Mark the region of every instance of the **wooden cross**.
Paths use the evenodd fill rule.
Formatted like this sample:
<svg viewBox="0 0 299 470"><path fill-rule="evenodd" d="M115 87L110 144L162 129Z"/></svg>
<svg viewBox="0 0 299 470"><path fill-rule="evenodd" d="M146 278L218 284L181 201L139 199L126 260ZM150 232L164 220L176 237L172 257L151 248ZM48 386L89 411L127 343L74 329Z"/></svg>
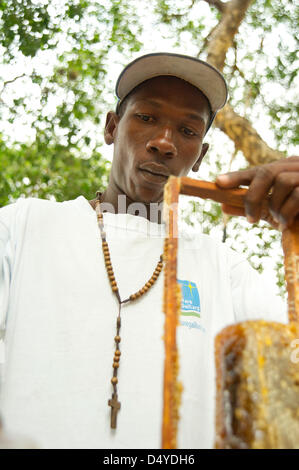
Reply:
<svg viewBox="0 0 299 470"><path fill-rule="evenodd" d="M112 429L116 429L117 413L119 410L121 406L121 403L117 401L119 400L116 398L118 398L116 393L113 393L111 399L109 399L108 404L111 408L111 427Z"/></svg>

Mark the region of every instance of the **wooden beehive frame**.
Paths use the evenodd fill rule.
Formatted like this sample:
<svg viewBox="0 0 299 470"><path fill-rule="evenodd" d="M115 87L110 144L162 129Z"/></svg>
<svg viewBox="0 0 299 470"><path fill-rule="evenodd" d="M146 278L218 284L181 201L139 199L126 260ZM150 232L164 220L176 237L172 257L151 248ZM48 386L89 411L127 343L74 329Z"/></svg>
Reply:
<svg viewBox="0 0 299 470"><path fill-rule="evenodd" d="M164 252L165 265L164 280L164 303L165 323L164 334L165 350L164 373L163 404L162 448L167 449L177 448L177 432L179 417L179 409L182 390L182 386L178 381L178 354L176 342L176 328L179 322L180 308L180 290L177 280L178 221L178 211L179 195L181 194L203 198L209 198L215 201L237 207L243 207L246 189L221 189L214 183L192 179L187 177L170 177L165 187L164 196L164 217L166 224L166 234ZM289 321L299 321L299 218L297 218L291 229L285 230L282 235L282 241L284 253L285 271L287 284ZM267 206L267 200L263 205Z"/></svg>

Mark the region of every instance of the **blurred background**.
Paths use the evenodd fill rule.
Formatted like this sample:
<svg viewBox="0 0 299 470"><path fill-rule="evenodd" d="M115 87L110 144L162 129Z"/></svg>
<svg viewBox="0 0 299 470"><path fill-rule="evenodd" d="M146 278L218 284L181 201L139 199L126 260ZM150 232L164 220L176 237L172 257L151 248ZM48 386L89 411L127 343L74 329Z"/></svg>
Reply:
<svg viewBox="0 0 299 470"><path fill-rule="evenodd" d="M219 115L207 137L210 149L197 178L213 180L217 174L269 162L298 153L298 126L297 122L298 102L298 36L297 31L299 12L295 1L261 0L213 0L153 0L146 2L135 0L0 0L0 59L1 63L0 86L0 207L13 202L20 197L37 197L63 201L83 195L92 200L96 191L106 187L113 149L104 145L103 128L107 111L115 108L114 85L119 73L127 63L142 54L159 51L186 53L206 60L223 72L229 84L229 102ZM208 233L244 254L255 269L271 271L279 294L284 295L283 264L279 233L263 223L251 226L244 219L223 217L219 205L206 201L185 199L180 213L183 225Z"/></svg>

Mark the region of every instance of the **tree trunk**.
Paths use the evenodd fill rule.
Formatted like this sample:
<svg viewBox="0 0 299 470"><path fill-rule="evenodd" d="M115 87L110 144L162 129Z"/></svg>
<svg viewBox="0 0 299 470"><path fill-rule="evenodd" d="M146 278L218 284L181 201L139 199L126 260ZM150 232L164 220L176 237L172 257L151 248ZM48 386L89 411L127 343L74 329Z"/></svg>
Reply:
<svg viewBox="0 0 299 470"><path fill-rule="evenodd" d="M207 61L221 71L223 70L228 49L232 46L234 38L238 30L240 25L244 18L249 6L252 2L252 0L232 0L221 7L222 16L210 39L207 49Z"/></svg>
<svg viewBox="0 0 299 470"><path fill-rule="evenodd" d="M215 125L228 135L234 141L236 150L241 150L248 161L251 165L257 165L271 162L284 157L284 153L271 149L256 131L248 120L234 112L234 111L228 103L218 114L215 121ZM226 3L218 1L205 0L210 4L216 6L222 14L221 19L211 35L207 48L207 61L221 71L223 70L228 49L233 45L233 41L252 1L253 0L232 0Z"/></svg>
<svg viewBox="0 0 299 470"><path fill-rule="evenodd" d="M235 145L236 150L240 150L251 166L260 165L284 158L284 154L269 147L265 141L261 137L252 126L248 119L242 117L235 113L231 106L228 103L217 116L214 124L220 129L227 134L229 138L233 140Z"/></svg>

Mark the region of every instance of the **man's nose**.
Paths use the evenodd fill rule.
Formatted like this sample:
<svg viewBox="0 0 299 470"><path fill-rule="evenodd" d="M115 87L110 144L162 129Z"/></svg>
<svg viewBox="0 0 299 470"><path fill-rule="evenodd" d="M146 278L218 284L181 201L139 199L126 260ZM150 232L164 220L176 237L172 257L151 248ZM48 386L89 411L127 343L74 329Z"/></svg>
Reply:
<svg viewBox="0 0 299 470"><path fill-rule="evenodd" d="M177 150L175 144L173 140L173 133L170 127L166 127L161 129L147 142L146 147L147 151L153 153L158 153L162 156L171 158L177 155Z"/></svg>

